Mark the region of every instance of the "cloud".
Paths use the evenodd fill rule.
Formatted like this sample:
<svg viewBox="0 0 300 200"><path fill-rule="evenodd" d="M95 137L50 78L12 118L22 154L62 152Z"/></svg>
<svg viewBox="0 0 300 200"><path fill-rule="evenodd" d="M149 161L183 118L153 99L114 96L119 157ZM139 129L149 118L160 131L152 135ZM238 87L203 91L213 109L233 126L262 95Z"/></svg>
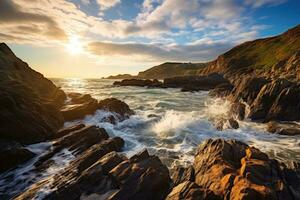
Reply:
<svg viewBox="0 0 300 200"><path fill-rule="evenodd" d="M250 5L254 7L260 7L264 5L278 5L283 3L287 1L288 0L246 0L245 3L246 5Z"/></svg>
<svg viewBox="0 0 300 200"><path fill-rule="evenodd" d="M20 7L12 1L8 0L2 0L0 3L0 24L2 25L2 29L9 26L9 32L16 34L10 38L18 39L17 35L21 36L21 35L30 33L33 34L37 33L41 33L45 35L50 38L57 40L66 40L67 37L66 34L53 19L45 15L21 11ZM4 34L1 35L9 35L8 33Z"/></svg>
<svg viewBox="0 0 300 200"><path fill-rule="evenodd" d="M97 0L97 2L100 6L100 10L105 10L113 7L122 2L120 1L122 0Z"/></svg>
<svg viewBox="0 0 300 200"><path fill-rule="evenodd" d="M155 44L133 43L124 43L102 42L93 42L88 44L87 50L93 54L101 57L105 56L114 59L113 57L119 57L121 56L134 58L149 62L156 61L203 61L207 61L214 58L218 55L231 47L231 44L219 41L215 42L208 39L205 39L191 44L183 45L171 44L167 45L163 44Z"/></svg>

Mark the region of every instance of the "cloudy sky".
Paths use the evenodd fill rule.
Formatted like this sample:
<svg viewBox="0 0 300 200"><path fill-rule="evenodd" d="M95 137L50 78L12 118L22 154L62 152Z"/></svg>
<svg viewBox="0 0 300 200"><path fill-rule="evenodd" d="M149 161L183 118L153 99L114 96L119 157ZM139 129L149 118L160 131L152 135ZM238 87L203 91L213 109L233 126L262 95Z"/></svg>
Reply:
<svg viewBox="0 0 300 200"><path fill-rule="evenodd" d="M212 59L239 43L261 37L276 35L300 23L300 0L294 0L146 0L27 0L0 0L0 41L8 44L18 56L28 63L35 69L50 77L100 77L112 74L127 73L133 74L157 64L168 61L193 62L204 62Z"/></svg>

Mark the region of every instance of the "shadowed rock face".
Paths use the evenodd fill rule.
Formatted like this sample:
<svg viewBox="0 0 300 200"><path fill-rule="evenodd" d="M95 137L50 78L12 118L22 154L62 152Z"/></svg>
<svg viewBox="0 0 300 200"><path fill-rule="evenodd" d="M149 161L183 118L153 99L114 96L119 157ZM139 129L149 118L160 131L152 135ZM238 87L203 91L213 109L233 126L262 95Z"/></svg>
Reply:
<svg viewBox="0 0 300 200"><path fill-rule="evenodd" d="M120 86L130 86L147 87L160 87L162 86L162 82L161 82L156 79L152 80L146 79L148 80L138 79L125 79L121 81L117 81L113 83L113 85Z"/></svg>
<svg viewBox="0 0 300 200"><path fill-rule="evenodd" d="M220 139L215 140L209 139L200 146L196 155L193 167L195 172L194 183L186 179L180 184L172 189L174 190L168 195L168 199L198 199L285 199L300 199L300 180L299 165L295 162L293 166L288 167L283 164L271 159L265 154L256 149L245 144L234 140L227 141ZM194 193L200 194L194 197Z"/></svg>
<svg viewBox="0 0 300 200"><path fill-rule="evenodd" d="M1 159L0 166L0 173L1 173L16 166L18 166L17 165L29 160L35 156L35 154L26 149L19 144L15 142L0 140L0 161Z"/></svg>
<svg viewBox="0 0 300 200"><path fill-rule="evenodd" d="M13 53L3 42L0 45L0 139L5 139L17 141L21 143L28 144L44 141L56 132L63 125L63 119L58 109L63 103L65 99L65 95L63 91L58 88L49 80L45 78L39 73L33 70L24 62L19 59Z"/></svg>
<svg viewBox="0 0 300 200"><path fill-rule="evenodd" d="M33 185L28 189L17 196L15 199L32 199L40 195L39 191L46 187L50 192L39 198L46 199L68 199L73 200L98 197L95 199L120 199L124 200L145 199L157 200L164 199L168 192L171 182L167 167L162 164L158 157L154 156L150 156L146 150L136 155L129 159L116 152L121 150L124 145L124 141L120 137L109 138L105 130L92 126L79 128L77 125L78 129L72 128L68 129L69 131L65 136L54 141L53 150L44 156L35 163L36 170L44 170L51 165L52 158L64 148L71 150L76 158L64 169L48 179L45 179ZM67 132L66 128L63 132Z"/></svg>
<svg viewBox="0 0 300 200"><path fill-rule="evenodd" d="M272 133L283 135L290 135L288 136L300 135L300 125L294 122L278 122L272 121L268 123L267 130Z"/></svg>

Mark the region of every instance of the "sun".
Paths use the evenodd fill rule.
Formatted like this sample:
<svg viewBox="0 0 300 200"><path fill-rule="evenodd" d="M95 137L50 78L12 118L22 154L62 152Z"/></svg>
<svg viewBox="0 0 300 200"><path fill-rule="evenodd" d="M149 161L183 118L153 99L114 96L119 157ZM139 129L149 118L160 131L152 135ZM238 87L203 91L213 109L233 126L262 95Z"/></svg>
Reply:
<svg viewBox="0 0 300 200"><path fill-rule="evenodd" d="M83 46L81 42L77 36L73 36L69 39L69 43L66 46L67 51L72 55L77 55L83 52Z"/></svg>

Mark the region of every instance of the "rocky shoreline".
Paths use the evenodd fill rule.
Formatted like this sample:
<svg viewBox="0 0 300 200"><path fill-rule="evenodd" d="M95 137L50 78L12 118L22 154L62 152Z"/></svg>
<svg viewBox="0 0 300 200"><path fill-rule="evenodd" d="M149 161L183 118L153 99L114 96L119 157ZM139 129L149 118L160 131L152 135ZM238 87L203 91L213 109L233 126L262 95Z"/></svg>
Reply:
<svg viewBox="0 0 300 200"><path fill-rule="evenodd" d="M111 199L130 200L147 199L151 200L208 199L300 199L300 164L295 162L288 165L272 159L257 149L235 140L211 139L204 141L198 148L193 165L184 168L179 167L170 171L156 155L150 155L146 149L129 158L122 154L124 140L119 137L110 137L104 128L79 124L69 127L62 127L65 122L80 119L89 114L93 114L97 109L109 111L115 114L103 119L107 122L114 124L129 118L134 113L125 102L112 98L105 99L98 101L87 94L71 93L67 94L15 56L5 43L0 43L0 68L1 72L0 119L0 157L3 162L0 163L0 173L5 173L22 166L35 158L33 165L36 172L43 172L52 166L55 158L62 150L67 149L71 152L74 158L67 166L48 178L43 178L33 183L23 191L18 191L9 194L4 191L0 195L0 199L86 199ZM299 126L291 122L282 123L281 120L290 121L299 120L300 96L298 83L288 80L276 80L265 77L251 77L245 76L240 82L229 79L221 74L215 73L201 76L168 78L161 82L157 80L126 80L114 84L120 86L179 87L184 91L210 90L211 95L227 98L232 102L231 117L227 119L218 119L215 123L222 130L225 123L229 123L232 128L239 128L236 119L242 120L246 114L246 106L250 108L248 116L253 120L260 120L264 122L269 122L270 131L278 134L293 135L299 133ZM26 148L28 144L35 144L41 142L51 142L51 149L40 157ZM3 181L21 178L12 176Z"/></svg>

